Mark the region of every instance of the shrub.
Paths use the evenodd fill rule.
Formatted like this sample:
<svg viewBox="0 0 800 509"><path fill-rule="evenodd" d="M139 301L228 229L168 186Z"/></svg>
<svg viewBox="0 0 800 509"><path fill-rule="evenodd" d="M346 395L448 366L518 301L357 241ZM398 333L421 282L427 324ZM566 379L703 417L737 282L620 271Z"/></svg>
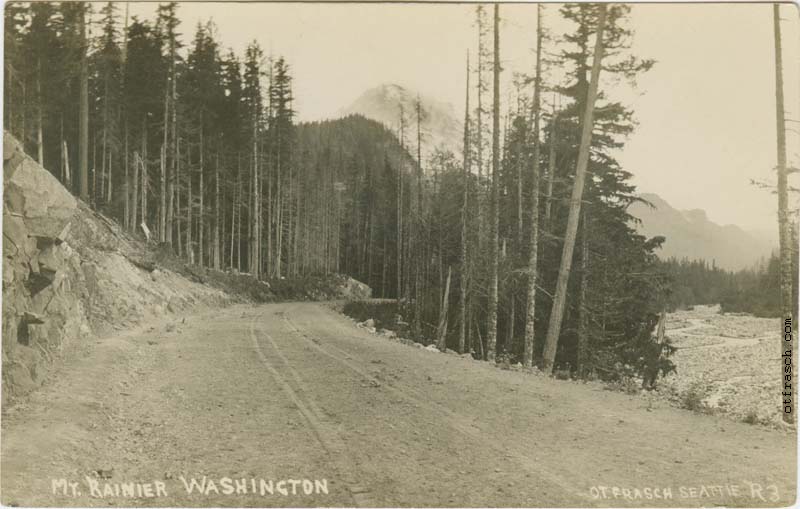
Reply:
<svg viewBox="0 0 800 509"><path fill-rule="evenodd" d="M743 422L753 425L757 424L760 422L760 418L758 417L758 413L754 410L749 410L743 419Z"/></svg>
<svg viewBox="0 0 800 509"><path fill-rule="evenodd" d="M707 396L704 383L700 382L696 382L691 384L687 390L681 395L681 406L689 410L701 412L708 411L704 401Z"/></svg>
<svg viewBox="0 0 800 509"><path fill-rule="evenodd" d="M342 313L360 322L370 319L374 320L376 329L385 329L395 331L398 335L402 335L403 331L403 323L398 318L398 309L397 302L389 300L373 301L360 300L347 302L344 306Z"/></svg>

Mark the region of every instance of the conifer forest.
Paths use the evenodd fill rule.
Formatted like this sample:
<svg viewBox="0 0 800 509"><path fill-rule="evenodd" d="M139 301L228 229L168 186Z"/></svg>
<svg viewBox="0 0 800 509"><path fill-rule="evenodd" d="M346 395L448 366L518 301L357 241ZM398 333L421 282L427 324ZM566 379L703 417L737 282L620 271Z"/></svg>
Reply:
<svg viewBox="0 0 800 509"><path fill-rule="evenodd" d="M760 103L772 130L764 134L765 163L746 176L725 170L771 208L760 238L753 228L730 225L745 215L730 207L732 220L720 214L722 197L680 212L642 193L655 192L683 208L702 186L672 161L672 153L711 167L707 155L663 141L643 166L639 142L657 131L701 129L700 113L680 125L659 120L652 111L680 110L680 95L656 110L649 96L669 87L659 65L674 72L668 41L654 41L645 22L649 6L622 3L383 5L231 4L216 20L191 2L6 2L4 12L3 504L52 505L252 506L705 506L779 505L795 499L795 474L765 476L796 440L792 382L777 359L787 348L792 362L791 321L797 315L797 12L779 4L758 6L769 73L751 78L767 85ZM322 62L316 77L300 49L316 29L344 49L346 32L369 26L368 12L395 11L398 25L418 18L419 37L413 23L384 62L365 61L349 73L404 67L409 52L446 52L449 66L429 77L452 84L452 97L436 99L409 86L382 84L348 104L324 105L337 114L316 114L315 106L351 82L321 69L343 68L355 59L342 50L341 62ZM117 438L105 453L67 451L54 459L53 478L22 482L40 453L25 421L31 393L65 403L84 376L108 380L108 394L96 393ZM428 8L455 13L439 21L453 28L452 40L422 48ZM238 450L265 450L277 471L251 463L252 455L242 454L236 473L226 463ZM737 157L759 165L753 147L723 147L708 133L704 152L741 151ZM53 406L66 423L94 419L75 405ZM79 470L83 495L69 493L56 479ZM742 444L762 444L751 461L731 456ZM661 172L675 176L667 187L647 176L663 157ZM695 7L666 4L663 9L685 9L686 19L709 21ZM286 31L255 28L286 13ZM691 439L707 445L696 462L686 455ZM227 460L209 457L213 430ZM150 499L143 479L165 477ZM281 476L300 475L294 487L281 492ZM401 476L391 469L394 461L414 461ZM125 500L125 483L135 480L140 491ZM85 340L93 358L70 353ZM257 422L273 437L268 442L250 425ZM320 448L305 451L301 432ZM622 466L640 457L641 473ZM725 180L707 195L726 194Z"/></svg>

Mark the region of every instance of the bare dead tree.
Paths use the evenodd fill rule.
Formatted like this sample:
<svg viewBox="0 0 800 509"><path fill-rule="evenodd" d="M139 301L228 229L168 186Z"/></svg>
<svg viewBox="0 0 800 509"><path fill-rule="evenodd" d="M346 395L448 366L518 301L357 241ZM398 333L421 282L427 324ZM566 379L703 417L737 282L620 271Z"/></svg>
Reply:
<svg viewBox="0 0 800 509"><path fill-rule="evenodd" d="M469 272L467 245L467 219L470 160L470 136L469 125L470 119L469 110L469 53L467 53L466 72L465 109L463 149L463 195L461 215L462 228L461 231L461 264L459 310L460 314L459 319L459 336L458 353L464 353L465 341L467 324L466 317L467 283Z"/></svg>
<svg viewBox="0 0 800 509"><path fill-rule="evenodd" d="M777 183L778 205L779 239L781 286L781 299L782 319L791 321L794 313L793 297L792 248L790 217L788 206L788 186L786 152L786 135L784 101L783 80L782 48L779 4L775 3L773 9L775 57L776 113L777 153ZM784 422L793 422L793 414L789 412L782 412ZM790 391L794 395L793 383L789 381ZM785 384L782 371L781 376L782 385Z"/></svg>
<svg viewBox="0 0 800 509"><path fill-rule="evenodd" d="M496 351L498 288L499 255L498 251L499 237L499 181L500 159L500 85L499 81L500 71L499 26L499 5L494 3L494 25L493 92L493 121L492 144L492 186L490 207L491 211L491 228L490 249L491 269L487 321L487 360L494 362Z"/></svg>
<svg viewBox="0 0 800 509"><path fill-rule="evenodd" d="M539 184L540 162L540 130L541 80L542 28L541 18L543 9L541 4L537 4L537 27L536 66L532 109L533 115L533 141L530 222L530 230L527 295L527 300L525 320L525 331L523 351L523 366L530 367L533 359L536 288L538 264L539 212Z"/></svg>
<svg viewBox="0 0 800 509"><path fill-rule="evenodd" d="M780 254L781 280L781 302L782 314L785 319L793 317L792 292L792 277L790 231L790 220L788 208L788 188L786 148L785 107L784 102L783 79L782 50L779 4L773 4L774 27L776 103L777 163L777 186Z"/></svg>

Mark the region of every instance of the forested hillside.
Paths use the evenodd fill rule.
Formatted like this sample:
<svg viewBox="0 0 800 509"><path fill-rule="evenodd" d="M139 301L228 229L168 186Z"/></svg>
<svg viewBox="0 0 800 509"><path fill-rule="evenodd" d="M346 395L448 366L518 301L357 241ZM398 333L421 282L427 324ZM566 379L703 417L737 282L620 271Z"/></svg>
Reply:
<svg viewBox="0 0 800 509"><path fill-rule="evenodd" d="M774 254L750 267L737 271L726 270L704 260L692 260L671 258L660 263L670 282L670 293L668 299L670 310L685 309L697 305L712 305L721 304L721 312L748 313L760 317L780 317L780 263L778 255ZM798 258L796 250L793 256L793 268L798 269ZM794 270L794 280L796 283L798 271ZM796 289L794 299L797 300Z"/></svg>
<svg viewBox="0 0 800 509"><path fill-rule="evenodd" d="M424 158L428 158L438 147L456 153L461 153L463 138L463 119L459 118L452 104L439 101L433 98L424 96L398 84L388 83L364 91L354 102L339 111L339 116L359 114L388 126L396 133L400 131L401 125L416 121L417 107L421 110L422 152Z"/></svg>
<svg viewBox="0 0 800 509"><path fill-rule="evenodd" d="M471 81L465 84L465 115L462 153L425 148L421 128L426 111L400 112L397 133L362 117L296 125L290 63L278 55L266 55L255 40L241 56L225 49L211 21L197 25L189 38L175 3L159 4L153 20L130 17L117 4L43 3L6 7L5 125L37 160L92 207L168 247L189 262L218 269L236 269L264 279L341 271L369 284L377 296L396 299L414 336L486 359L539 364L547 371L559 366L586 374L596 369L613 376L615 364L630 364L640 373L669 365L651 334L665 303L667 281L653 253L663 239L648 239L634 231L627 208L638 200L628 172L614 158L635 125L632 111L598 90L598 73L630 82L654 64L631 53L626 5L566 4L557 10L538 6L537 65L522 81L527 84L501 122L499 78L501 71L499 8L475 7L479 53L466 62ZM559 44L545 36L547 17L560 16L573 27ZM542 56L553 52L558 66ZM567 75L556 79L554 68Z"/></svg>
<svg viewBox="0 0 800 509"><path fill-rule="evenodd" d="M296 129L296 151L305 175L310 177L303 193L308 218L317 212L313 226L304 230L312 234L305 239L299 256L318 261L303 269L344 272L368 284L378 297L397 296L397 268L398 240L407 247L407 239L398 239L398 210L403 212L403 218L409 214L411 175L415 162L393 134L377 122L360 116L351 116L338 120L300 124ZM406 190L405 196L400 196L401 208L398 208L398 190Z"/></svg>

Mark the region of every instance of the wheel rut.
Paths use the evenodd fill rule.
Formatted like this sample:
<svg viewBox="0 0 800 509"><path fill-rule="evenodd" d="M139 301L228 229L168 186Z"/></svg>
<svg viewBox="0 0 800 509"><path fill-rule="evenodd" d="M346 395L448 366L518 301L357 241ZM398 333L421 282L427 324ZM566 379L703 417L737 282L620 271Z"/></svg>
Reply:
<svg viewBox="0 0 800 509"><path fill-rule="evenodd" d="M265 331L257 329L256 324L264 313L257 313L251 320L249 333L257 356L289 399L303 416L319 442L330 458L339 477L345 485L355 506L360 507L371 507L375 505L366 486L358 481L361 477L349 454L345 443L337 430L337 425L329 419L312 398L308 388L283 354L272 336ZM259 337L265 339L269 352L280 362L276 363L270 361L270 357L265 352Z"/></svg>
<svg viewBox="0 0 800 509"><path fill-rule="evenodd" d="M534 459L515 450L503 448L491 443L486 443L484 432L474 425L468 424L469 419L441 405L423 400L423 396L409 390L388 384L380 380L352 360L354 356L350 353L328 342L324 342L303 330L284 313L278 313L290 331L325 356L341 364L365 379L384 388L388 391L414 405L422 408L438 416L448 426L476 443L483 443L496 452L507 457L512 457L539 478L558 488L577 499L583 501L590 500L587 496L574 488L574 483L559 475L533 466L537 463Z"/></svg>

